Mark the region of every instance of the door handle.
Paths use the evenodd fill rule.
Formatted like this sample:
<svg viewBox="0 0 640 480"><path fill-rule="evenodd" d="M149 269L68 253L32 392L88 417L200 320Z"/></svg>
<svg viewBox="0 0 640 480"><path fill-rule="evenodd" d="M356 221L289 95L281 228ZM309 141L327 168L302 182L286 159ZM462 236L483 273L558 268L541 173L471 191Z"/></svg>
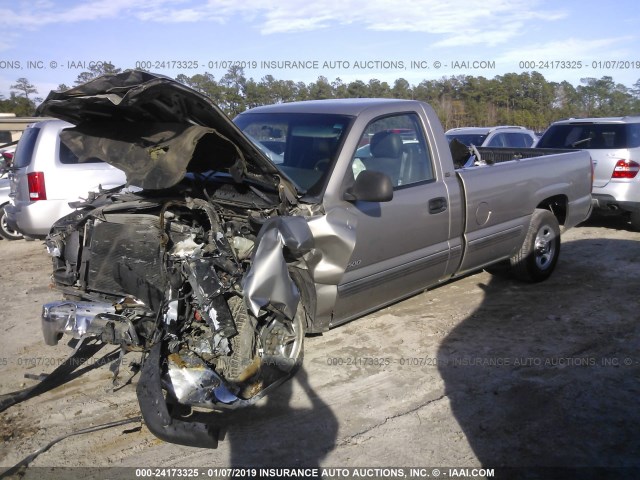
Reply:
<svg viewBox="0 0 640 480"><path fill-rule="evenodd" d="M441 213L447 209L447 199L444 197L438 197L429 200L428 205L429 213L434 214Z"/></svg>

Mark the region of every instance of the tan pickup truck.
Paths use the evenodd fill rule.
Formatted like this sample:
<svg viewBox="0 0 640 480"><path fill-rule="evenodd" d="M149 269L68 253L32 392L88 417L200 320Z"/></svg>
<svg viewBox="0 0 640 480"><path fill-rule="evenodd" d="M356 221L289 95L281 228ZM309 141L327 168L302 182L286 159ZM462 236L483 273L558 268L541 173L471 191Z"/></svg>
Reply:
<svg viewBox="0 0 640 480"><path fill-rule="evenodd" d="M516 160L500 161L498 151L482 150L485 165L456 169L441 123L430 106L418 101L383 99L352 99L302 102L254 108L229 121L209 99L168 78L141 72L129 72L102 78L65 92L53 92L39 109L41 114L60 118L77 125L61 134L61 139L80 159L97 157L125 171L133 189L108 191L94 195L72 214L56 222L46 243L54 261L53 280L66 299L43 306L43 328L46 342L53 345L65 334L148 352L137 388L141 409L150 430L167 441L213 448L217 442L215 426L184 414L190 408L224 409L249 405L293 374L301 361L305 333L317 333L471 271L486 268L509 272L526 281L542 281L552 273L560 254L560 231L587 219L591 204L592 166L588 153L578 151L525 158L528 152L509 151Z"/></svg>

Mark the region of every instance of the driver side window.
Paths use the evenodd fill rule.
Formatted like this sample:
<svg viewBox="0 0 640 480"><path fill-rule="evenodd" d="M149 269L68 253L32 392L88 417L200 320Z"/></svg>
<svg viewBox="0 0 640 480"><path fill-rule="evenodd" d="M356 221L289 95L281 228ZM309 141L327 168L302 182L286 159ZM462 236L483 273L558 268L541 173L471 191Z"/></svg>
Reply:
<svg viewBox="0 0 640 480"><path fill-rule="evenodd" d="M380 118L369 124L363 133L351 164L352 171L355 179L364 170L371 170L384 173L389 177L394 188L435 179L428 149L416 114L403 114Z"/></svg>

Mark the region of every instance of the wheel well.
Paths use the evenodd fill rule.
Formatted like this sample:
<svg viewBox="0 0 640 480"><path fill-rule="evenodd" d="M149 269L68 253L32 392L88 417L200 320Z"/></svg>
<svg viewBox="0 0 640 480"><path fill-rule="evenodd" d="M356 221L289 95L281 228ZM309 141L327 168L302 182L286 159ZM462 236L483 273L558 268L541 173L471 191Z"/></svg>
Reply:
<svg viewBox="0 0 640 480"><path fill-rule="evenodd" d="M566 219L567 211L568 200L566 196L562 195L557 195L546 199L539 203L536 208L548 210L552 212L557 219L560 225L564 225Z"/></svg>

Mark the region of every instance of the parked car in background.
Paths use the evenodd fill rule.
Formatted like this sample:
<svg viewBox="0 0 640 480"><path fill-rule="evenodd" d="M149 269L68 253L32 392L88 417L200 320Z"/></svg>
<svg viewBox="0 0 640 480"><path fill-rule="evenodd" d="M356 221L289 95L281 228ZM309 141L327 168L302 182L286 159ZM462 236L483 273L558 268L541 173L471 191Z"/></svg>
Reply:
<svg viewBox="0 0 640 480"><path fill-rule="evenodd" d="M8 176L9 169L11 165L15 146L9 146L11 147L0 148L0 237L10 240L14 240L22 238L21 233L9 228L6 222L6 215L4 210L4 206L9 204L10 199L9 195L10 191L10 184Z"/></svg>
<svg viewBox="0 0 640 480"><path fill-rule="evenodd" d="M8 170L12 163L16 147L15 144L9 144L8 146L0 147L0 175L4 175Z"/></svg>
<svg viewBox="0 0 640 480"><path fill-rule="evenodd" d="M36 123L25 129L16 149L10 174L11 190L11 204L5 207L7 225L9 229L16 230L30 237L46 236L54 222L59 218L73 211L69 204L87 198L89 192L112 188L124 184L126 180L125 173L95 157L81 159L70 151L59 139L60 132L64 129L73 127L72 124L59 120L47 120Z"/></svg>
<svg viewBox="0 0 640 480"><path fill-rule="evenodd" d="M10 240L16 240L22 238L22 234L16 230L12 229L7 225L4 207L9 204L9 200L10 187L9 180L6 174L2 174L0 177L0 237Z"/></svg>
<svg viewBox="0 0 640 480"><path fill-rule="evenodd" d="M494 127L464 127L451 129L446 132L447 140L450 142L455 139L467 146L486 147L521 148L530 148L538 139L533 131L520 126L496 126Z"/></svg>
<svg viewBox="0 0 640 480"><path fill-rule="evenodd" d="M625 214L629 217L633 229L640 231L640 159L640 116L570 119L554 122L542 136L537 145L538 148L580 149L589 151L594 163L593 198L595 209L601 212Z"/></svg>

